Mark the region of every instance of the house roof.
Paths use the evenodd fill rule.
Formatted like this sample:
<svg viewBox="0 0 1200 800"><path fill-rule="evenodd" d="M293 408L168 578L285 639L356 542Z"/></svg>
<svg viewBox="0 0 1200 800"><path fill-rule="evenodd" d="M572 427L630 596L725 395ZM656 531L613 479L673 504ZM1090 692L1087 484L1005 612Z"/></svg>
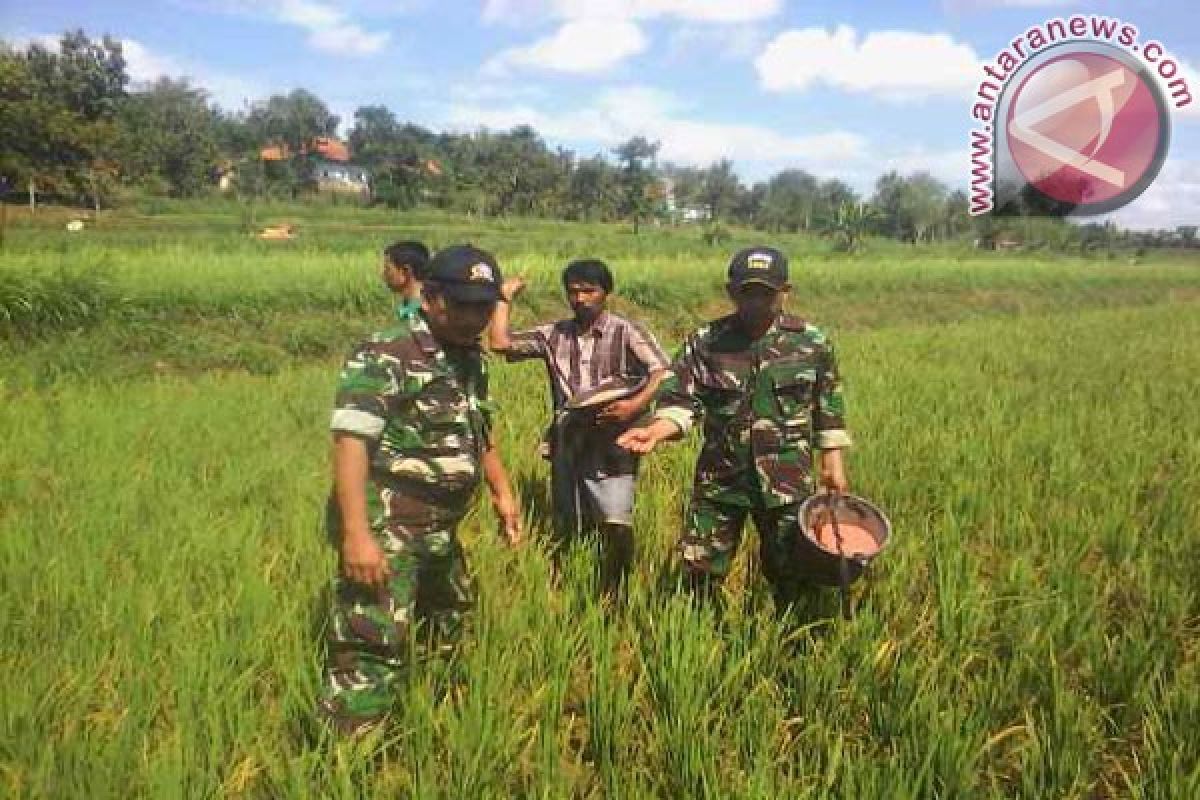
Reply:
<svg viewBox="0 0 1200 800"><path fill-rule="evenodd" d="M347 145L334 137L319 136L312 139L302 150L302 154L310 153L321 156L331 161L346 162L350 160L350 153ZM260 152L260 159L267 161L282 161L290 157L289 147L283 143L263 147Z"/></svg>

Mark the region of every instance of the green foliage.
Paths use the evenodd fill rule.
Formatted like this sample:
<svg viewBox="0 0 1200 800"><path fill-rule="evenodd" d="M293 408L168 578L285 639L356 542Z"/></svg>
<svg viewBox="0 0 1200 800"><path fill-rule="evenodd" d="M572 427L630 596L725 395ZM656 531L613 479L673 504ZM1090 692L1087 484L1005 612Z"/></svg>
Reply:
<svg viewBox="0 0 1200 800"><path fill-rule="evenodd" d="M0 157L0 168L18 183L27 185L34 196L40 191L71 197L88 194L96 208L114 189L117 128L113 122L125 98L125 85L129 82L119 42L109 37L94 43L81 30L64 33L56 53L35 42L19 52L0 45L0 130L5 131L3 153Z"/></svg>
<svg viewBox="0 0 1200 800"><path fill-rule="evenodd" d="M403 234L439 245L472 237L531 278L520 324L563 314L558 275L566 256L600 252L617 270L616 303L677 347L684 330L728 307L720 292L724 263L692 230L658 229L635 238L614 226L471 220L438 213L262 204L264 219L296 219L302 238L279 250L239 232L239 204L168 200L155 218L109 216L77 237L48 222L18 222L0 268L0 395L0 602L6 681L0 691L0 776L6 796L483 797L1193 797L1200 788L1194 557L1200 520L1200 453L1184 433L1200 424L1193 399L1200 358L1195 259L1158 255L1139 265L1036 253L1012 257L875 241L871 263L839 255L809 235L772 236L794 262L792 308L836 335L857 443L849 464L853 490L882 504L896 525L893 546L855 588L856 619L842 623L831 592L814 592L791 617L778 617L758 574L749 530L723 608L695 609L677 590L673 554L697 443L693 439L643 461L636 512L639 560L622 606L595 599L594 548L585 542L552 566L545 505L546 467L533 448L546 419L545 374L534 366L494 364L499 446L522 495L531 541L518 552L502 547L488 503L474 504L463 527L481 600L465 643L453 657L416 664L398 688L394 720L381 738L355 746L323 738L313 716L324 591L335 562L320 526L328 485L328 409L338 356L391 313L377 276L378 245ZM732 227L733 248L759 235Z"/></svg>
<svg viewBox="0 0 1200 800"><path fill-rule="evenodd" d="M855 203L847 201L836 208L833 216L822 224L823 231L834 238L838 249L843 252L856 253L861 249L865 238L879 219L879 213L868 203Z"/></svg>
<svg viewBox="0 0 1200 800"><path fill-rule="evenodd" d="M733 239L733 234L729 229L717 222L707 225L702 235L705 244L713 247L726 245Z"/></svg>
<svg viewBox="0 0 1200 800"><path fill-rule="evenodd" d="M695 444L678 445L643 462L636 515L640 557L623 606L604 606L593 596L593 551L575 547L552 576L545 515L535 502L548 476L532 445L545 419L543 372L525 365L496 365L500 448L522 489L532 541L516 552L500 545L486 501L473 507L463 528L481 601L457 655L415 665L398 688L394 719L382 737L356 746L323 738L311 715L318 673L322 596L335 562L319 526L328 486L326 419L336 364L279 365L271 347L248 345L240 352L255 373L174 373L114 380L102 361L51 377L38 389L7 388L0 409L0 595L7 681L0 691L4 793L14 797L64 796L425 797L1190 797L1200 790L1194 561L1200 506L1200 453L1180 432L1195 428L1194 376L1200 367L1200 322L1190 303L942 323L907 320L879 330L846 329L837 337L858 443L849 468L855 491L882 503L896 525L893 546L856 588L857 618L840 622L831 593L815 593L792 617L777 617L754 565L755 534L748 532L724 609L694 609L676 590L671 559ZM832 269L820 278L880 305L904 301L906 286L931 285L945 298L962 287L1076 287L1084 272L978 261L950 266L932 253L870 272ZM828 304L796 293L801 310L823 325ZM1127 275L1116 265L1090 265L1095 276ZM142 335L189 338L169 324ZM696 302L719 301L711 286ZM386 318L379 307L362 324Z"/></svg>
<svg viewBox="0 0 1200 800"><path fill-rule="evenodd" d="M655 183L653 163L661 144L657 142L652 143L641 136L636 136L616 147L613 151L621 163L622 213L632 220L634 234L639 231L641 221L651 215L659 203L653 191Z"/></svg>
<svg viewBox="0 0 1200 800"><path fill-rule="evenodd" d="M75 270L61 269L40 273L0 271L0 335L25 338L41 335L52 331L62 332L96 324L112 316L121 314L127 308L126 299L107 273L97 268Z"/></svg>
<svg viewBox="0 0 1200 800"><path fill-rule="evenodd" d="M210 108L205 91L192 87L187 81L160 78L156 83L131 95L121 109L122 119L120 139L116 149L122 154L123 178L128 182L141 184L154 191L180 197L194 196L209 190L219 154L215 133L217 114Z"/></svg>

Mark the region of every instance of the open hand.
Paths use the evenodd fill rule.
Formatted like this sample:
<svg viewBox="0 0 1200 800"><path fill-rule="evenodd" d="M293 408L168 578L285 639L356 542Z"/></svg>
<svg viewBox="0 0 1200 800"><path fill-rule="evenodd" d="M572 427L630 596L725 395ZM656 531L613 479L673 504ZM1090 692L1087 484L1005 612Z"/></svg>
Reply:
<svg viewBox="0 0 1200 800"><path fill-rule="evenodd" d="M628 430L616 439L616 445L633 453L644 454L651 452L660 440L654 431L648 427L641 427Z"/></svg>

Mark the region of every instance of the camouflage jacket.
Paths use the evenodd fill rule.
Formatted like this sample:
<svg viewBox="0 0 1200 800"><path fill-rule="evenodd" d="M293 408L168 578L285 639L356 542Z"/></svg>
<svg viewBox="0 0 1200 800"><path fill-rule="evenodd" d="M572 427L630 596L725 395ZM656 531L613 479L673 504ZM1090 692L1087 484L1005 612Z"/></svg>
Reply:
<svg viewBox="0 0 1200 800"><path fill-rule="evenodd" d="M812 450L846 447L852 444L844 423L844 404L833 348L820 331L797 317L781 315L763 337L752 341L732 315L716 320L689 336L657 394L655 417L671 420L687 434L698 415L704 418L704 440L696 468L694 492L718 502L753 507L773 507L801 501L814 490Z"/></svg>
<svg viewBox="0 0 1200 800"><path fill-rule="evenodd" d="M362 436L369 444L371 485L368 495L373 523L421 527L456 519L466 511L467 499L480 480L480 458L490 439L491 407L488 401L487 376L481 352L476 348L446 348L432 336L423 313L419 312L361 343L346 360L340 375L330 429Z"/></svg>

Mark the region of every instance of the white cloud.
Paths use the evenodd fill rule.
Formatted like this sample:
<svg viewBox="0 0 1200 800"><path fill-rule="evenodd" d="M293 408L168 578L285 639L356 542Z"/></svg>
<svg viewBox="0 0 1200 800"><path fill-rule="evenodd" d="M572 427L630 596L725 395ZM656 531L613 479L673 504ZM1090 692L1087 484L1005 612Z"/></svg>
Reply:
<svg viewBox="0 0 1200 800"><path fill-rule="evenodd" d="M370 55L380 51L390 41L391 33L383 32L370 33L356 25L349 24L311 30L308 41L313 48L321 51L340 55L361 56Z"/></svg>
<svg viewBox="0 0 1200 800"><path fill-rule="evenodd" d="M163 76L178 77L185 75L189 72L175 59L152 51L136 40L126 39L121 41L123 56L126 62L126 70L132 83L150 83Z"/></svg>
<svg viewBox="0 0 1200 800"><path fill-rule="evenodd" d="M463 131L477 128L508 129L521 124L528 124L550 139L611 147L637 134L662 142L659 158L682 164L706 165L723 157L748 162L798 164L819 173L831 174L847 162L866 158L868 149L864 137L843 130L796 136L753 124L722 123L688 118L682 114L685 110L672 95L647 87L634 86L604 91L591 104L573 111L544 111L528 106L492 108L456 104L443 113L447 124Z"/></svg>
<svg viewBox="0 0 1200 800"><path fill-rule="evenodd" d="M969 153L966 148L936 151L920 146L883 154L874 163L877 175L892 170L907 175L916 172L926 172L947 185L950 189L967 188L970 167Z"/></svg>
<svg viewBox="0 0 1200 800"><path fill-rule="evenodd" d="M235 75L156 52L136 40L124 38L121 42L127 71L134 87L152 83L160 77L188 78L193 85L206 90L213 101L227 110L235 110L265 94L261 87L239 75Z"/></svg>
<svg viewBox="0 0 1200 800"><path fill-rule="evenodd" d="M639 23L646 20L670 18L692 23L742 24L772 16L783 7L782 0L619 0L485 0L483 14L484 21L522 23L550 19L562 23L556 32L529 45L505 50L485 63L485 72L495 75L515 66L531 67L578 74L598 74L647 49L648 40ZM745 48L745 35L732 45Z"/></svg>
<svg viewBox="0 0 1200 800"><path fill-rule="evenodd" d="M564 23L555 33L528 46L509 49L492 58L484 67L486 73L501 74L511 67L530 67L577 74L594 74L607 71L629 57L643 51L647 45L646 37L635 23L617 20L581 20Z"/></svg>
<svg viewBox="0 0 1200 800"><path fill-rule="evenodd" d="M1155 181L1137 198L1130 204L1102 217L1080 218L1081 222L1111 219L1124 228L1156 229L1173 229L1180 225L1200 225L1200 161L1174 158L1169 157Z"/></svg>
<svg viewBox="0 0 1200 800"><path fill-rule="evenodd" d="M307 43L314 49L331 54L352 57L372 55L382 50L391 39L391 33L384 31L368 31L351 17L352 13L367 12L377 16L383 11L379 4L344 1L336 4L317 0L178 0L185 4L216 12L273 20L302 29L308 34ZM409 3L392 3L391 14L402 13L408 9Z"/></svg>
<svg viewBox="0 0 1200 800"><path fill-rule="evenodd" d="M775 15L783 8L784 0L484 0L483 19L490 22L523 22L531 18L636 20L668 17L681 20L720 23L743 22L764 19Z"/></svg>
<svg viewBox="0 0 1200 800"><path fill-rule="evenodd" d="M930 34L907 31L877 31L868 33L860 40L853 28L841 24L832 33L820 28L793 30L778 35L755 62L761 85L769 91L803 91L818 84L854 92L871 94L894 100L903 100L942 94L958 95L967 92L977 78L980 60L971 47L943 33Z"/></svg>

